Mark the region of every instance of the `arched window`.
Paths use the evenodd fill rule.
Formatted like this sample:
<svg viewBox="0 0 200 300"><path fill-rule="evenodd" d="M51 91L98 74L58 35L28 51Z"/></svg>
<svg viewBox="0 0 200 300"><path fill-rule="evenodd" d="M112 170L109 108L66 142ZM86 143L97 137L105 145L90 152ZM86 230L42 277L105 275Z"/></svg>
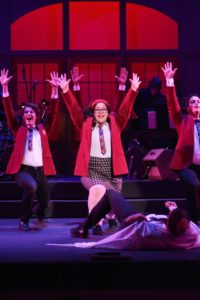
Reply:
<svg viewBox="0 0 200 300"><path fill-rule="evenodd" d="M39 8L28 13L17 20L11 25L11 50L63 50L63 27L62 8L62 4L55 4Z"/></svg>
<svg viewBox="0 0 200 300"><path fill-rule="evenodd" d="M109 2L111 1L105 2L84 2L71 2L70 4L69 17L70 21L69 36L70 44L69 46L70 50L115 50L120 48L120 25L119 18L120 14L119 9L119 2Z"/></svg>
<svg viewBox="0 0 200 300"><path fill-rule="evenodd" d="M139 50L146 49L178 49L178 25L174 20L160 12L154 9L140 5L130 3L126 3L126 22L127 44L127 49L135 49Z"/></svg>
<svg viewBox="0 0 200 300"><path fill-rule="evenodd" d="M138 51L149 51L176 50L178 47L178 24L171 18L155 9L127 1L124 6L124 10L121 11L121 1L66 1L67 5L63 2L42 7L29 12L15 21L11 26L11 50L15 51L31 52L31 56L25 61L25 65L27 72L27 79L30 99L46 98L46 90L45 79L48 75L46 71L48 66L52 66L55 70L63 70L68 73L73 64L79 64L80 71L86 73L82 80L82 94L83 104L89 102L95 97L99 96L109 98L112 103L114 101L116 85L114 75L122 64L129 68L130 72L134 71L139 73L142 79L142 84L144 87L152 76L160 76L160 66L165 60L161 53L159 59L158 54L155 59L153 55L144 57ZM17 96L18 102L23 100L24 91L27 91L27 85L23 84L22 69L24 63L17 62L17 71L19 75L18 82ZM51 58L51 51L54 51L53 64L48 61L48 50ZM41 54L41 59L34 57L34 50ZM41 62L44 58L42 53L45 49L45 63ZM39 82L33 92L34 81ZM88 56L87 51L91 51Z"/></svg>

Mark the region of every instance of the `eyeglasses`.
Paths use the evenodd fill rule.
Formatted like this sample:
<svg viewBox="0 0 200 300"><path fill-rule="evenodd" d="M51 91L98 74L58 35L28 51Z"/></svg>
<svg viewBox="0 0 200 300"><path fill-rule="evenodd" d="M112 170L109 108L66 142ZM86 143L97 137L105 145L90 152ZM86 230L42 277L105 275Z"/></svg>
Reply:
<svg viewBox="0 0 200 300"><path fill-rule="evenodd" d="M28 113L32 114L36 113L32 110L26 110L25 109L24 114L28 114Z"/></svg>
<svg viewBox="0 0 200 300"><path fill-rule="evenodd" d="M105 112L109 110L107 108L103 108L101 109L94 109L95 112Z"/></svg>
<svg viewBox="0 0 200 300"><path fill-rule="evenodd" d="M199 104L200 103L200 99L196 100L189 100L189 104L197 104L195 103Z"/></svg>

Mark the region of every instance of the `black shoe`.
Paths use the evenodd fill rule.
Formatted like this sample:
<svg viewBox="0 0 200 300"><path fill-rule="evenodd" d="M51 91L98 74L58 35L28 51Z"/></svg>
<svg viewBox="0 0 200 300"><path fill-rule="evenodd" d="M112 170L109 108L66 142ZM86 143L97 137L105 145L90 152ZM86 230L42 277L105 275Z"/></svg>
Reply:
<svg viewBox="0 0 200 300"><path fill-rule="evenodd" d="M113 230L113 231L118 229L118 221L117 223L116 219L109 219L108 222L109 226L109 230Z"/></svg>
<svg viewBox="0 0 200 300"><path fill-rule="evenodd" d="M19 230L24 231L30 231L31 230L28 224L29 223L25 223L22 221L20 221L19 226Z"/></svg>
<svg viewBox="0 0 200 300"><path fill-rule="evenodd" d="M88 237L88 230L86 229L81 225L80 225L77 227L71 228L70 233L71 231L71 236L75 237L86 238Z"/></svg>
<svg viewBox="0 0 200 300"><path fill-rule="evenodd" d="M96 235L103 235L103 233L102 229L100 225L98 225L94 227L93 230L93 234Z"/></svg>

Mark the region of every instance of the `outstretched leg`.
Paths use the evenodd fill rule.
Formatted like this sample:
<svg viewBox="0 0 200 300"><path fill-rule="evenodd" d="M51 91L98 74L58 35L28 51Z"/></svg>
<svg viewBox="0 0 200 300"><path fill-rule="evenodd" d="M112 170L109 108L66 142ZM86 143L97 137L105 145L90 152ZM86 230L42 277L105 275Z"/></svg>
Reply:
<svg viewBox="0 0 200 300"><path fill-rule="evenodd" d="M134 210L128 203L122 195L122 194L118 192L113 190L108 190L94 208L92 210L88 217L85 220L80 226L76 228L72 228L71 233L73 236L82 237L87 237L88 235L88 229L93 227L96 224L111 210L114 212L120 223L122 222L129 216L136 213Z"/></svg>

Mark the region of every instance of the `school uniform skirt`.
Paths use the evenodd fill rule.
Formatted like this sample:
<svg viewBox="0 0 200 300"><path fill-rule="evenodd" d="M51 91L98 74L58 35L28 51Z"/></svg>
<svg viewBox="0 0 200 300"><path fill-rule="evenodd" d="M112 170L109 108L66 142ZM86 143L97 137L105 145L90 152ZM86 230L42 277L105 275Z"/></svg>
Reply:
<svg viewBox="0 0 200 300"><path fill-rule="evenodd" d="M102 185L108 190L117 190L115 191L121 192L122 188L122 177L120 176L113 176L112 169L112 158L106 158L90 157L88 169L89 176L87 177L81 177L81 181L84 187L88 190L93 186L98 184Z"/></svg>

